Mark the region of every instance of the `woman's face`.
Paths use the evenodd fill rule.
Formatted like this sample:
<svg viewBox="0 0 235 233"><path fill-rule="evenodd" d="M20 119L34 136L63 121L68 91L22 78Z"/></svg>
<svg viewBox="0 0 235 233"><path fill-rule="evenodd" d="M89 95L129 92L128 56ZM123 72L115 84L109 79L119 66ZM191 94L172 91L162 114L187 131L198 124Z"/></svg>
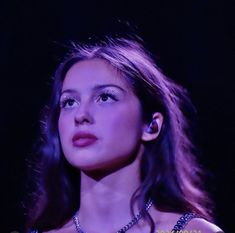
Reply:
<svg viewBox="0 0 235 233"><path fill-rule="evenodd" d="M79 62L73 65L68 71L63 82L60 104L61 108L58 125L60 138L63 151L66 158L71 165L82 170L112 170L127 165L133 158L136 154L140 145L143 132L145 126L142 119L141 106L139 101L124 78L120 75L116 69L106 62L100 59L93 59Z"/></svg>

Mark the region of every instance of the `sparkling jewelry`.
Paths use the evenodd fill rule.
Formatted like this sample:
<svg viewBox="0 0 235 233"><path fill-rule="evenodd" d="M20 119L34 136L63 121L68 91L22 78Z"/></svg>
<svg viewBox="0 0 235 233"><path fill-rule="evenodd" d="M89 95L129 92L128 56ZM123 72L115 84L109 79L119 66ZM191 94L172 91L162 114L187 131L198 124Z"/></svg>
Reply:
<svg viewBox="0 0 235 233"><path fill-rule="evenodd" d="M138 214L133 217L132 220L119 230L115 233L123 233L127 231L136 224L138 223L138 222L142 217L144 212L149 210L153 203L151 199L148 199L150 200L146 203L145 208L146 209L141 210ZM73 217L73 221L75 225L76 231L78 233L86 233L82 228L79 220L78 215L74 215Z"/></svg>

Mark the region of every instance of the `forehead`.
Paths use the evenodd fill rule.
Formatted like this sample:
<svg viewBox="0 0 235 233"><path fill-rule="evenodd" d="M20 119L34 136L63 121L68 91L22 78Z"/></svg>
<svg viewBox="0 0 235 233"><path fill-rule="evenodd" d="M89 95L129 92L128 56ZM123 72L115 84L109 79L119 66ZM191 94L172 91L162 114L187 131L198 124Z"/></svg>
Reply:
<svg viewBox="0 0 235 233"><path fill-rule="evenodd" d="M109 84L114 84L126 89L130 90L132 89L126 78L121 74L122 73L106 61L101 59L90 59L92 60L88 60L80 61L74 64L67 72L64 80L62 89L64 89L74 87L78 85L81 88L87 88L92 85Z"/></svg>

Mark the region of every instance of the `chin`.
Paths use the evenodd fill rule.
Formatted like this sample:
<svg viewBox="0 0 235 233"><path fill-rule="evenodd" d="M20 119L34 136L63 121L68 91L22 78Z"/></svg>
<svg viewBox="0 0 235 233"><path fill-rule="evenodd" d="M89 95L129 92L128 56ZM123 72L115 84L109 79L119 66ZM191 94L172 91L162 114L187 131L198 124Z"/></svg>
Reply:
<svg viewBox="0 0 235 233"><path fill-rule="evenodd" d="M65 158L71 166L72 166L79 169L80 170L93 170L102 169L103 166L102 165L100 162L100 158L99 160L93 153L83 153L82 155L80 154L74 154L69 156L65 156Z"/></svg>

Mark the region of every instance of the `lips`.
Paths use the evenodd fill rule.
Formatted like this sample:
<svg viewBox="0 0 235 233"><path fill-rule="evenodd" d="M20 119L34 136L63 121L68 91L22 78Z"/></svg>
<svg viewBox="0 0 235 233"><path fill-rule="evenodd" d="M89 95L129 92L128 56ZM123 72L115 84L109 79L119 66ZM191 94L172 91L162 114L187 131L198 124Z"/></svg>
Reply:
<svg viewBox="0 0 235 233"><path fill-rule="evenodd" d="M76 147L85 147L90 145L96 142L97 138L96 136L90 133L84 132L79 132L75 134L72 139L73 145Z"/></svg>

